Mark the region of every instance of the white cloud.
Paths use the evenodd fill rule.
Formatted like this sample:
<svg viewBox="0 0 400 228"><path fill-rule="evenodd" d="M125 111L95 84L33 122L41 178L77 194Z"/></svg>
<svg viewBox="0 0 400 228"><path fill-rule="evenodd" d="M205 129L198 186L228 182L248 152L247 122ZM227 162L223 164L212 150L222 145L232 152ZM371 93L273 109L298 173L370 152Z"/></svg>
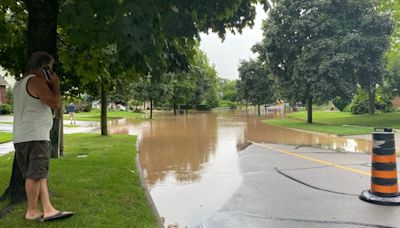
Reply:
<svg viewBox="0 0 400 228"><path fill-rule="evenodd" d="M206 53L211 63L215 65L216 69L219 74L219 77L231 79L238 79L238 74L237 70L240 60L244 59L255 58L255 54L251 52L250 48L258 42L262 40L262 32L261 28L262 22L266 17L267 15L262 6L258 4L255 24L252 29L246 27L242 32L242 34L234 34L228 33L224 42L215 34L212 33L208 34L201 34L201 38L200 49Z"/></svg>

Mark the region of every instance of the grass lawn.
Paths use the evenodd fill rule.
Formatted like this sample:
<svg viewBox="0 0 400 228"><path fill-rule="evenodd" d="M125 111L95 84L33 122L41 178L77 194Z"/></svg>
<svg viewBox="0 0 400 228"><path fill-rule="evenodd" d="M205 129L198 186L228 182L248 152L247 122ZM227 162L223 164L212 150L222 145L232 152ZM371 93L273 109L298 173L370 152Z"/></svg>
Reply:
<svg viewBox="0 0 400 228"><path fill-rule="evenodd" d="M156 227L156 219L147 203L135 165L135 145L136 137L123 135L102 136L95 134L73 134L65 136L65 156L59 159L52 159L49 178L49 187L52 193L51 199L56 208L63 210L72 210L76 214L70 219L43 224L39 222L24 221L25 204L19 206L11 213L0 220L0 227L40 227L44 226L49 227ZM8 184L11 170L13 153L0 158L0 191L4 190ZM87 154L86 158L78 158L78 154Z"/></svg>
<svg viewBox="0 0 400 228"><path fill-rule="evenodd" d="M146 114L123 111L109 111L108 110L107 115L108 120L118 119L122 118L133 119L144 119L146 116ZM94 111L90 112L84 112L76 113L76 120L81 121L100 121L101 114L100 111ZM66 114L64 116L64 120L69 120L69 116L70 115Z"/></svg>
<svg viewBox="0 0 400 228"><path fill-rule="evenodd" d="M370 134L373 130L373 128L382 128L387 127L396 129L400 129L400 113L396 112L390 113L384 113L372 115L367 114L359 115L353 115L348 112L340 112L318 111L313 112L313 124L305 124L307 114L306 110L301 112L291 113L287 115L287 119L266 120L265 122L268 124L285 127L321 132L330 133L338 135Z"/></svg>
<svg viewBox="0 0 400 228"><path fill-rule="evenodd" d="M7 142L12 141L13 137L13 134L9 132L0 132L0 143L4 143Z"/></svg>
<svg viewBox="0 0 400 228"><path fill-rule="evenodd" d="M79 125L73 124L63 124L63 126L68 128L72 128L81 127Z"/></svg>
<svg viewBox="0 0 400 228"><path fill-rule="evenodd" d="M321 111L313 112L313 120L318 123L323 123L337 125L351 125L355 126L376 127L388 127L398 129L400 129L400 112L385 113L372 115L367 114L359 115L353 115L348 112L333 112ZM299 112L288 114L288 118L295 118L299 119L306 120L307 113L305 112Z"/></svg>

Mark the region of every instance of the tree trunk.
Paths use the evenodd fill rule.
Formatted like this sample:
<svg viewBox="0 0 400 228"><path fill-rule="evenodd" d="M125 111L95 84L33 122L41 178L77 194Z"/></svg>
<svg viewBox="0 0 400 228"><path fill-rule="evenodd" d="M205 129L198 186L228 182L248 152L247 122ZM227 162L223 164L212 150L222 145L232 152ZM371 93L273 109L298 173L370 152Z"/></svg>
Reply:
<svg viewBox="0 0 400 228"><path fill-rule="evenodd" d="M173 103L174 115L178 114L177 113L177 104L175 102Z"/></svg>
<svg viewBox="0 0 400 228"><path fill-rule="evenodd" d="M62 111L64 107L64 104L62 100L61 99L60 112L61 110L60 117L61 128L60 131L61 129L60 136L61 134L60 141L60 156L64 156L64 139L63 134L64 136L63 125L63 119L64 119Z"/></svg>
<svg viewBox="0 0 400 228"><path fill-rule="evenodd" d="M260 108L260 104L257 104L258 112L259 117L261 115Z"/></svg>
<svg viewBox="0 0 400 228"><path fill-rule="evenodd" d="M153 113L153 101L151 98L150 103L150 119L152 119Z"/></svg>
<svg viewBox="0 0 400 228"><path fill-rule="evenodd" d="M50 54L55 58L56 66L58 65L57 42L57 32L58 5L58 1L25 1L28 13L28 43L26 60L36 51L44 51ZM14 203L26 200L26 196L24 184L25 180L23 178L14 158L11 177L9 185L1 199L9 199ZM57 71L56 67L55 71Z"/></svg>
<svg viewBox="0 0 400 228"><path fill-rule="evenodd" d="M58 65L57 40L57 28L58 6L58 1L36 1L30 0L26 1L28 12L28 38L27 57L27 61L34 52L39 51L44 51L50 54L55 58L56 62L56 66Z"/></svg>
<svg viewBox="0 0 400 228"><path fill-rule="evenodd" d="M27 59L36 51L43 51L52 55L55 60L55 72L59 71L58 66L59 66L57 46L57 29L58 7L58 1L35 1L31 0L26 2L25 0L28 12L28 36ZM60 129L62 125L61 118L62 112L59 108L53 111L55 115L50 135L51 135L50 149L52 158L59 158L60 146Z"/></svg>
<svg viewBox="0 0 400 228"><path fill-rule="evenodd" d="M108 135L107 124L107 95L105 89L104 82L101 82L101 135L106 136Z"/></svg>
<svg viewBox="0 0 400 228"><path fill-rule="evenodd" d="M312 117L312 97L310 93L310 91L308 88L306 93L307 105L306 103L307 107L307 123L311 123L313 122Z"/></svg>
<svg viewBox="0 0 400 228"><path fill-rule="evenodd" d="M369 108L369 114L375 114L375 91L376 93L375 87L371 87L373 88L368 89L368 93L369 101L368 100Z"/></svg>
<svg viewBox="0 0 400 228"><path fill-rule="evenodd" d="M1 196L0 201L8 199L12 202L10 203L15 203L22 202L26 200L25 185L25 181L17 165L16 159L14 155L14 160L13 162L11 178L9 183L9 187L4 192L3 196Z"/></svg>

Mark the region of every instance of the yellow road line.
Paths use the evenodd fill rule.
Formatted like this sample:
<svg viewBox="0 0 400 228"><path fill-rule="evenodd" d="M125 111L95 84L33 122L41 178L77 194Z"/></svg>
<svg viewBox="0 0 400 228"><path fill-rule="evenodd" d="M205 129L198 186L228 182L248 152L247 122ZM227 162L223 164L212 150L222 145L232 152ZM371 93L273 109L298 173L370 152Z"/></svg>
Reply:
<svg viewBox="0 0 400 228"><path fill-rule="evenodd" d="M371 172L367 172L357 169L344 166L334 163L328 161L322 160L307 156L303 155L293 152L288 151L283 149L273 147L268 145L253 142L249 141L252 143L256 145L260 146L273 150L277 151L296 157L312 161L322 164L332 166L336 168L352 172L364 175L371 176Z"/></svg>

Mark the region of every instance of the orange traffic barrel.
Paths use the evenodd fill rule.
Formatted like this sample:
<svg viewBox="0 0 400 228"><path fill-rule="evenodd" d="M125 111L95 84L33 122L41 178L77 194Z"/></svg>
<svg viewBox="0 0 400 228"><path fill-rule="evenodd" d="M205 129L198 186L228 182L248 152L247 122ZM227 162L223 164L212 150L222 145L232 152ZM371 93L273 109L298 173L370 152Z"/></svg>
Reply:
<svg viewBox="0 0 400 228"><path fill-rule="evenodd" d="M371 182L371 189L362 192L359 198L365 201L377 204L386 205L400 205L400 195L398 191L397 169L396 162L395 146L394 133L392 129L388 128L379 129L375 127L372 137L372 159Z"/></svg>

